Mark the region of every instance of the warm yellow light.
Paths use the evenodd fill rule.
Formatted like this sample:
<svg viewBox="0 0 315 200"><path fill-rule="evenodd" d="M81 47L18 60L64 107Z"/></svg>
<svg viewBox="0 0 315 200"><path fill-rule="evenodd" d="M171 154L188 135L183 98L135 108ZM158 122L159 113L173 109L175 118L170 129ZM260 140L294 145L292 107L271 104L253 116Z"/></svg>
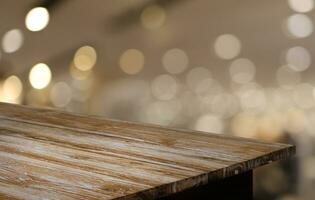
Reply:
<svg viewBox="0 0 315 200"><path fill-rule="evenodd" d="M13 101L17 100L20 96L22 92L23 88L23 87L22 83L18 77L13 75L13 76L8 77L4 82L2 87L3 96L6 100L10 102Z"/></svg>
<svg viewBox="0 0 315 200"><path fill-rule="evenodd" d="M314 0L288 0L289 5L291 9L297 12L299 12L303 13L308 12L312 10L313 10L314 6Z"/></svg>
<svg viewBox="0 0 315 200"><path fill-rule="evenodd" d="M29 29L31 31L38 31L42 30L48 25L49 19L49 13L47 9L43 7L36 7L29 11L27 15L26 14L25 22L27 29Z"/></svg>
<svg viewBox="0 0 315 200"><path fill-rule="evenodd" d="M306 115L304 110L297 108L290 108L285 114L283 117L285 117L285 128L289 133L294 134L305 133L305 129L307 128L308 119Z"/></svg>
<svg viewBox="0 0 315 200"><path fill-rule="evenodd" d="M231 34L223 34L225 35L220 35L216 40L214 46L215 53L218 54L216 55L222 59L226 59L226 60L235 58L235 57L239 55L241 50L241 43L239 39L235 36Z"/></svg>
<svg viewBox="0 0 315 200"><path fill-rule="evenodd" d="M206 114L200 117L199 117L195 124L195 128L196 130L208 132L213 133L218 133L216 134L222 133L224 129L224 125L222 119L219 117L215 115L211 114Z"/></svg>
<svg viewBox="0 0 315 200"><path fill-rule="evenodd" d="M92 69L95 64L97 59L97 55L96 51L93 47L89 46L84 46L80 48L79 48L75 54L74 59L74 63L75 67L82 71L87 71Z"/></svg>
<svg viewBox="0 0 315 200"><path fill-rule="evenodd" d="M155 5L151 5L151 6L146 7L143 11L141 15L141 21L143 26L147 29L152 30L160 28L165 22L166 16L164 8L160 7L162 6Z"/></svg>
<svg viewBox="0 0 315 200"><path fill-rule="evenodd" d="M299 107L303 109L310 109L314 107L315 105L315 103L313 95L313 91L314 87L311 84L307 83L303 83L295 86L292 92L292 98L295 104Z"/></svg>
<svg viewBox="0 0 315 200"><path fill-rule="evenodd" d="M29 76L29 80L33 88L38 89L42 89L46 87L47 87L51 80L51 72L49 66L43 63L39 63L34 66L33 67L30 72Z"/></svg>
<svg viewBox="0 0 315 200"><path fill-rule="evenodd" d="M231 124L232 133L236 136L248 138L256 138L258 133L258 122L257 117L255 114L246 112L245 113L241 113L234 117Z"/></svg>
<svg viewBox="0 0 315 200"><path fill-rule="evenodd" d="M16 51L22 46L23 42L23 35L21 30L17 29L13 29L7 32L6 32L2 39L2 47L4 51L4 52L8 53L12 53Z"/></svg>
<svg viewBox="0 0 315 200"><path fill-rule="evenodd" d="M91 77L93 71L85 71L79 70L79 69L75 67L73 63L71 63L70 68L70 75L71 75L73 79L78 80L85 80L89 78L90 77Z"/></svg>
<svg viewBox="0 0 315 200"><path fill-rule="evenodd" d="M144 64L144 56L142 52L136 49L129 49L122 54L119 61L120 66L123 71L128 74L136 74L140 72L143 68Z"/></svg>
<svg viewBox="0 0 315 200"><path fill-rule="evenodd" d="M273 111L272 112L268 111L268 112L263 114L257 118L257 131L258 135L257 137L267 141L276 141L281 137L284 132L284 123L285 121L282 113L280 113Z"/></svg>

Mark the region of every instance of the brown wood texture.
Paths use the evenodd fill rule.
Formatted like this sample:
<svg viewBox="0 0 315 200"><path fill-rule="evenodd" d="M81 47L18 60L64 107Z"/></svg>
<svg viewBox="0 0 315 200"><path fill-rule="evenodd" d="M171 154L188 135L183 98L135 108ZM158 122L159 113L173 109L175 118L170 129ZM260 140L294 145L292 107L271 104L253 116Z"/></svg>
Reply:
<svg viewBox="0 0 315 200"><path fill-rule="evenodd" d="M283 144L262 142L253 140L186 130L171 129L158 126L104 119L99 117L90 117L47 109L41 109L0 103L0 199L8 199L75 200L117 199L121 200L142 199L155 199L170 195L190 188L202 185L237 174L243 173L268 163L279 160L286 159L295 153L295 147Z"/></svg>

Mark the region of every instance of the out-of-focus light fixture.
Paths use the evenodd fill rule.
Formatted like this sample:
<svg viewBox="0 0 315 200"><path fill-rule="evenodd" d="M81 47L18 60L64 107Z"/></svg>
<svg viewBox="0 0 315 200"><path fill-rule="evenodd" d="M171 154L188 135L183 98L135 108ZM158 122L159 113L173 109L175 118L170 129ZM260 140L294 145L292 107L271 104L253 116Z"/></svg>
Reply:
<svg viewBox="0 0 315 200"><path fill-rule="evenodd" d="M311 64L311 55L308 50L303 47L297 46L289 49L286 53L286 54L285 58L286 62L290 68L296 71L304 71L309 68L309 67Z"/></svg>
<svg viewBox="0 0 315 200"><path fill-rule="evenodd" d="M148 29L149 30L154 30L160 28L165 22L166 16L165 9L162 7L158 5L150 5L144 9L141 15L141 22L144 28Z"/></svg>
<svg viewBox="0 0 315 200"><path fill-rule="evenodd" d="M230 74L230 75L233 81L240 84L244 84L249 82L253 80L255 76L256 68L254 64L251 60L244 58L240 58L235 60L231 63L229 70Z"/></svg>
<svg viewBox="0 0 315 200"><path fill-rule="evenodd" d="M204 67L195 67L188 72L186 76L186 82L188 86L189 86L191 90L195 91L198 84L202 81L206 79L211 78L211 74L210 70Z"/></svg>
<svg viewBox="0 0 315 200"><path fill-rule="evenodd" d="M163 65L167 72L168 72L172 74L179 74L186 70L186 67L187 69L189 63L189 59L187 55L183 50L176 48L175 48L167 51L163 56L162 61Z"/></svg>
<svg viewBox="0 0 315 200"><path fill-rule="evenodd" d="M76 51L74 58L74 66L78 69L82 71L87 71L92 69L96 63L97 59L97 55L96 51L93 47L89 46L83 46Z"/></svg>
<svg viewBox="0 0 315 200"><path fill-rule="evenodd" d="M215 114L218 116L219 116L224 119L231 117L236 114L239 110L240 106L239 104L239 100L237 96L226 92L216 94L210 102L211 109L211 113Z"/></svg>
<svg viewBox="0 0 315 200"><path fill-rule="evenodd" d="M257 118L255 114L251 112L244 112L235 116L232 121L231 126L232 131L235 136L243 137L248 138L255 138L257 137L258 127L258 122Z"/></svg>
<svg viewBox="0 0 315 200"><path fill-rule="evenodd" d="M287 25L288 33L292 36L296 38L304 38L310 36L312 33L314 28L313 27L313 23L311 19L306 15L302 14L294 14L287 19Z"/></svg>
<svg viewBox="0 0 315 200"><path fill-rule="evenodd" d="M225 35L220 35L216 40L214 46L215 53L218 54L216 55L222 59L226 59L227 60L232 59L236 57L240 54L241 48L241 43L239 39L235 36L231 34L223 34Z"/></svg>
<svg viewBox="0 0 315 200"><path fill-rule="evenodd" d="M211 99L215 96L223 92L223 88L221 84L216 80L211 78L206 78L199 82L198 82L194 91L200 100L207 104L210 103Z"/></svg>
<svg viewBox="0 0 315 200"><path fill-rule="evenodd" d="M7 32L6 32L2 39L2 47L4 52L8 53L12 53L16 51L22 46L24 38L23 37L22 31L18 29L13 29Z"/></svg>
<svg viewBox="0 0 315 200"><path fill-rule="evenodd" d="M135 49L127 49L121 56L119 62L121 68L125 73L130 74L137 74L143 69L144 63L144 57L143 53L139 50Z"/></svg>
<svg viewBox="0 0 315 200"><path fill-rule="evenodd" d="M213 133L222 133L224 129L224 125L222 119L219 117L215 115L211 114L206 114L200 117L199 117L195 124L195 126L194 128L199 131L203 131Z"/></svg>
<svg viewBox="0 0 315 200"><path fill-rule="evenodd" d="M86 80L91 78L93 74L93 71L89 70L90 71L82 71L80 70L76 67L75 67L73 63L71 63L69 71L70 71L70 73L71 77L75 80Z"/></svg>
<svg viewBox="0 0 315 200"><path fill-rule="evenodd" d="M19 98L22 93L23 87L21 80L16 76L13 75L9 77L4 81L2 88L2 94L5 99L6 102L15 103L17 103L17 99Z"/></svg>
<svg viewBox="0 0 315 200"><path fill-rule="evenodd" d="M166 74L162 75L160 75L155 78L152 83L151 87L152 93L157 99L162 100L170 100L174 98L175 98L179 88L178 84L175 78L170 75Z"/></svg>
<svg viewBox="0 0 315 200"><path fill-rule="evenodd" d="M292 10L298 12L304 13L309 12L312 10L313 10L314 6L314 0L288 0L289 5Z"/></svg>
<svg viewBox="0 0 315 200"><path fill-rule="evenodd" d="M38 89L42 89L46 87L47 87L51 80L51 71L48 65L47 65L43 63L39 63L35 65L34 65L29 74L29 80L33 88Z"/></svg>
<svg viewBox="0 0 315 200"><path fill-rule="evenodd" d="M49 13L47 9L43 7L36 7L32 9L31 9L26 16L25 21L26 26L28 30L36 32L36 31L40 31L42 30L48 25L49 21Z"/></svg>

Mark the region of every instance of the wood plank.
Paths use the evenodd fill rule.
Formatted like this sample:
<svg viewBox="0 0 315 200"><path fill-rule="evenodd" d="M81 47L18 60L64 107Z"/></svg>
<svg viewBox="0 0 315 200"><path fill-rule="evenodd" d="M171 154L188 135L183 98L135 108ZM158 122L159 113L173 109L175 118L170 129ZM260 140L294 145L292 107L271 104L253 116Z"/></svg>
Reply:
<svg viewBox="0 0 315 200"><path fill-rule="evenodd" d="M277 160L287 159L295 153L295 147L290 145L264 142L254 140L179 129L171 129L158 126L112 120L97 117L85 116L47 109L33 108L22 106L0 103L0 199L102 199L106 200L115 199L123 200L136 199L155 199L170 195L187 189L232 176L236 174L240 174Z"/></svg>

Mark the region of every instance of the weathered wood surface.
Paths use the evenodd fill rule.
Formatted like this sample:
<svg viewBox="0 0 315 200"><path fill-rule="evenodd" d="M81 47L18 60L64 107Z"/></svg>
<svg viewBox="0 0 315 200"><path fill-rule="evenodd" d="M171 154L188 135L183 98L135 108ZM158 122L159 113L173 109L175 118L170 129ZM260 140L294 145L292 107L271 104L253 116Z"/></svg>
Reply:
<svg viewBox="0 0 315 200"><path fill-rule="evenodd" d="M0 104L0 199L45 199L76 200L117 199L121 200L138 199L154 199L173 194L192 187L205 184L211 181L225 178L235 174L239 174L271 162L287 158L294 154L295 148L289 145L262 142L258 141L192 131L171 129L155 126L83 116L45 109L38 109L6 104Z"/></svg>

